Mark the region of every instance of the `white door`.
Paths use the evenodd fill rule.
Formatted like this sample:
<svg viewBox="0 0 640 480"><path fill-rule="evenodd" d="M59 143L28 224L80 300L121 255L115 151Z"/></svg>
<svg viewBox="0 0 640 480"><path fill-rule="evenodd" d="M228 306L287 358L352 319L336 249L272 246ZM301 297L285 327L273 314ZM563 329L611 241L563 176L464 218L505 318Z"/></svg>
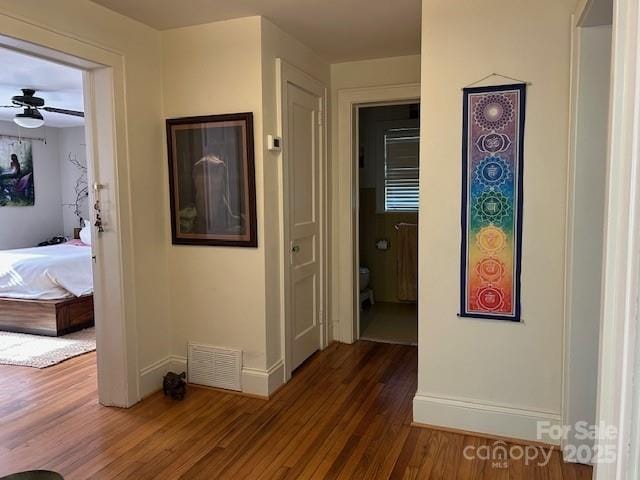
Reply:
<svg viewBox="0 0 640 480"><path fill-rule="evenodd" d="M288 220L289 260L289 330L289 338L291 354L291 370L295 369L311 355L320 348L320 264L320 167L322 130L321 123L321 112L322 98L291 83L286 83L287 129L284 133L287 151L288 199Z"/></svg>

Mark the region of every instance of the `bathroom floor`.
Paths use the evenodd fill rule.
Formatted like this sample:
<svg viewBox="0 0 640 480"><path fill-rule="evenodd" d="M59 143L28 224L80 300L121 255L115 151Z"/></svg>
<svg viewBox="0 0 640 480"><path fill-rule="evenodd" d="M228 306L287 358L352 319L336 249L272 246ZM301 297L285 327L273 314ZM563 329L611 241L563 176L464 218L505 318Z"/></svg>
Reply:
<svg viewBox="0 0 640 480"><path fill-rule="evenodd" d="M417 304L413 303L402 303L380 302L374 304L368 309L360 312L360 339L385 343L389 343L409 345L417 345Z"/></svg>

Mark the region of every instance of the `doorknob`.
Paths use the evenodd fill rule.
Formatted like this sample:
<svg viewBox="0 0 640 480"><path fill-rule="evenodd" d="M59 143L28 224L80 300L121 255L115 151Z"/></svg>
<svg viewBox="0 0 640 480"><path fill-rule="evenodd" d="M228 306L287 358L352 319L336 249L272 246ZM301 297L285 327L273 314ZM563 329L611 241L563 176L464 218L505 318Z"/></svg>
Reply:
<svg viewBox="0 0 640 480"><path fill-rule="evenodd" d="M298 245L294 245L291 250L294 253L296 253L300 251L300 246Z"/></svg>

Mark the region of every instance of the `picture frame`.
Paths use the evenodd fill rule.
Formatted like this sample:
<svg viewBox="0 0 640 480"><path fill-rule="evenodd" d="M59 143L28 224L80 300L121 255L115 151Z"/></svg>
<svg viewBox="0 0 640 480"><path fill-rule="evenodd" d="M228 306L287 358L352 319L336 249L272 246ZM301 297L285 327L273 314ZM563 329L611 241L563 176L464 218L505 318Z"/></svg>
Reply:
<svg viewBox="0 0 640 480"><path fill-rule="evenodd" d="M180 245L230 246L235 247L257 247L257 230L253 113L241 113L175 118L166 120L168 154L172 243Z"/></svg>

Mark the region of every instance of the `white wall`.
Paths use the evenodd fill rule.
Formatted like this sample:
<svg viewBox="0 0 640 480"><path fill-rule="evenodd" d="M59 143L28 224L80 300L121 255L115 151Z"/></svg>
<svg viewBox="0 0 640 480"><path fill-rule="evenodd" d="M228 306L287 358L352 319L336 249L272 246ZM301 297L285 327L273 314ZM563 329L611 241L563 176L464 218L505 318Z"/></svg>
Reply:
<svg viewBox="0 0 640 480"><path fill-rule="evenodd" d="M0 134L42 137L46 135L47 143L32 140L32 152L34 172L35 201L33 206L8 206L0 207L0 249L8 249L32 247L54 236L63 235L62 205L60 182L60 172L58 158L58 129L50 128L27 131L20 129L12 122L0 121Z"/></svg>
<svg viewBox="0 0 640 480"><path fill-rule="evenodd" d="M564 248L567 183L567 156L571 14L575 6L575 0L543 0L535 2L506 0L461 1L424 0L422 15L421 182L419 264L419 367L418 389L414 402L414 420L418 422L535 440L537 420L560 423L562 393ZM462 88L494 71L529 81L524 142L524 195L522 272L522 323L458 318L459 295Z"/></svg>
<svg viewBox="0 0 640 480"><path fill-rule="evenodd" d="M75 201L74 186L79 173L68 161L68 154L75 155L82 164L86 166L86 155L84 127L72 127L68 128L47 128L26 132L22 129L22 136L46 137L47 143L32 141L33 151L35 194L35 205L31 207L0 207L0 249L21 248L33 246L54 236L73 236L73 228L79 226L78 218L73 213L74 208L64 205ZM16 135L20 132L14 123L0 121L0 135L5 134ZM82 204L83 218L88 218L88 202L86 199Z"/></svg>
<svg viewBox="0 0 640 480"><path fill-rule="evenodd" d="M67 205L75 203L76 199L75 188L77 179L81 176L81 171L70 162L70 157L76 159L83 166L87 167L86 156L86 144L84 127L69 127L59 129L59 147L58 151L61 186L61 193L63 208L63 227L64 235L72 238L74 228L81 227L79 219L74 213L75 208ZM81 215L83 219L89 219L89 206L88 197L86 197L79 203Z"/></svg>
<svg viewBox="0 0 640 480"><path fill-rule="evenodd" d="M275 57L281 57L325 81L329 80L329 67L303 45L261 17L250 17L240 19L162 31L164 62L164 105L166 117L174 117L242 112L253 112L254 116L258 242L258 248L191 246L170 246L169 251L169 267L171 282L172 351L178 357L185 357L188 341L243 350L243 390L264 395L267 391L257 389L249 376L255 374L263 378L269 368L283 358L280 340L280 281L279 276L281 244L279 218L281 192L277 161L264 145L264 134L276 132ZM169 218L168 202L164 214Z"/></svg>
<svg viewBox="0 0 640 480"><path fill-rule="evenodd" d="M609 90L611 55L611 25L576 29L579 56L574 87L576 88L574 157L569 169L570 195L569 202L567 282L567 307L565 401L564 424L574 427L577 421L585 421L595 425L596 413L599 329L601 305L601 288L603 244L609 105ZM582 444L593 445L593 440L576 438L573 427L567 443L577 448Z"/></svg>

